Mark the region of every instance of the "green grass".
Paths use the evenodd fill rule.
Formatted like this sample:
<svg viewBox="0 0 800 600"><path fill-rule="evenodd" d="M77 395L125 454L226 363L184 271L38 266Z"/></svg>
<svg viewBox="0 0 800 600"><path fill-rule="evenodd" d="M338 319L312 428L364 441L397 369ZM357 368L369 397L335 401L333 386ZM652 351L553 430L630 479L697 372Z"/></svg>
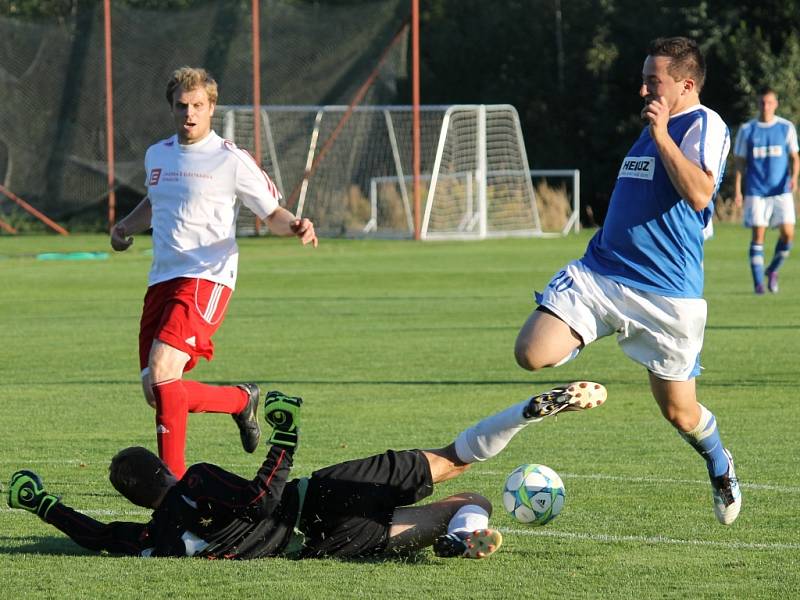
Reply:
<svg viewBox="0 0 800 600"><path fill-rule="evenodd" d="M783 270L780 295L753 296L747 261L748 231L721 225L706 255L709 316L699 389L701 401L717 415L724 441L734 452L744 494L743 513L732 528L715 523L704 464L661 417L649 393L644 370L623 355L612 339L601 340L563 368L530 374L515 366L512 349L517 330L532 309L531 290L541 289L560 266L582 253L590 232L564 239L415 244L410 242L326 240L315 251L288 240L242 240L240 283L216 340L216 360L199 365L190 376L211 383L250 381L305 397L303 437L296 459L296 474L388 448L443 446L473 421L553 384L576 379L597 379L609 387L609 402L599 410L536 424L520 434L502 455L437 488L436 498L469 489L490 496L497 508L493 522L505 532L504 548L488 561L439 561L428 551L409 561L368 562L263 560L246 562L101 557L83 551L57 531L24 512L0 508L1 597L89 598L200 597L371 598L556 597L579 598L792 598L800 587L800 500L796 336L800 322L800 259L791 258ZM107 461L117 449L135 443L155 448L153 414L140 395L136 347L139 314L150 260L148 237L140 237L130 251L102 261L37 261L38 252L106 251L105 236L0 238L0 466L0 480L23 466L40 472L51 492L102 520L147 520L147 513L117 497L107 480ZM563 475L568 498L561 516L542 529L518 525L503 513L499 493L506 474L523 462L543 462ZM242 454L233 421L217 414L190 416L187 461L210 460L244 475L256 472L260 456Z"/></svg>

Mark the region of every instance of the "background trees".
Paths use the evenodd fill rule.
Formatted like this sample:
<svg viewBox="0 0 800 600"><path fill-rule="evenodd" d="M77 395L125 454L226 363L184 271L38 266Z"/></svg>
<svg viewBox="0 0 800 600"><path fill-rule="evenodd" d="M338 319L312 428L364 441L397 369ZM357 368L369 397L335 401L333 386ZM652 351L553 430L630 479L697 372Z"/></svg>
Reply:
<svg viewBox="0 0 800 600"><path fill-rule="evenodd" d="M767 83L779 92L781 115L798 122L800 116L800 0L682 0L645 2L630 0L421 0L422 100L428 104L471 103L512 103L520 113L531 165L537 168L579 168L582 172L582 197L598 221L602 220L619 161L642 126L638 116L642 104L638 95L641 67L648 41L660 35L688 35L698 40L706 54L709 74L702 95L703 101L722 115L734 134L739 124L754 114L754 92ZM80 22L80 15L94 10L100 0L0 0L0 16ZM114 0L114 5L141 9L176 10L208 4L209 0ZM265 12L279 4L357 5L368 11L371 3L361 0L263 0ZM249 0L238 0L225 5L234 29L249 9ZM400 81L396 103L410 103L410 81ZM227 51L222 23L209 43ZM721 189L723 198L730 195L730 177ZM209 47L208 56L215 56L214 49Z"/></svg>

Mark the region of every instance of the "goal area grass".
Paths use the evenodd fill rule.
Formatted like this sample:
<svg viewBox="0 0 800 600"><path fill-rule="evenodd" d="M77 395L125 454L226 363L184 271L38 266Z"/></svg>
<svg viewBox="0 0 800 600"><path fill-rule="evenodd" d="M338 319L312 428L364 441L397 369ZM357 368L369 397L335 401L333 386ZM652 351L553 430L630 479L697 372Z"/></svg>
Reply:
<svg viewBox="0 0 800 600"><path fill-rule="evenodd" d="M800 587L800 493L796 337L800 323L800 258L791 257L782 268L780 294L753 295L747 254L749 230L723 223L706 246L708 321L697 396L716 416L723 440L735 457L744 499L741 515L731 528L716 523L704 462L664 420L650 394L645 370L625 357L611 337L590 345L577 359L559 368L529 374L516 366L512 350L517 331L534 306L532 297L564 263L581 255L592 231L562 238L423 243L404 241L323 239L318 249L304 248L295 240L242 238L239 281L225 321L215 337L215 360L201 363L186 377L212 383L258 382L263 391L275 389L304 398L301 437L293 474L303 476L321 466L386 450L443 446L476 420L557 384L588 378L608 387L608 402L595 410L547 419L522 431L501 455L436 488L434 499L466 490L485 494L496 506L492 524L504 533L504 547L485 561L437 559L429 549L402 560L368 561L262 559L251 561L121 558L91 554L30 514L0 505L0 596L17 598L474 598L545 597L590 598L792 598ZM0 479L5 487L12 472L25 467L40 473L49 491L97 519L146 521L150 513L123 500L108 483L108 460L122 447L139 444L155 450L154 415L140 393L137 352L138 323L151 256L149 236L138 236L130 251L100 260L36 260L43 253L110 252L106 236L0 236L0 336ZM567 489L562 514L542 528L517 524L503 511L501 493L505 476L522 463L541 463L559 472ZM247 478L255 474L264 453L243 454L234 422L226 415L198 414L188 418L187 462L212 461ZM776 234L768 233L767 254L770 259Z"/></svg>

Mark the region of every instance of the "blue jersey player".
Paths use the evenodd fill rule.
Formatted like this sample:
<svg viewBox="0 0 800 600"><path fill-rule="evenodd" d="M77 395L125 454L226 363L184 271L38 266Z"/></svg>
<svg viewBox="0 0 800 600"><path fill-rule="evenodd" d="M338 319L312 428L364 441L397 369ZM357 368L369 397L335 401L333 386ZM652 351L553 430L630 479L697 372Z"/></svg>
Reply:
<svg viewBox="0 0 800 600"><path fill-rule="evenodd" d="M744 204L744 225L753 229L749 254L755 293L761 294L765 293L764 278L770 292L778 293L778 270L788 256L793 242L795 222L795 213L793 193L797 188L800 161L796 129L791 122L775 114L778 104L777 94L771 89L765 88L759 92L759 117L743 124L737 134L734 149L736 167L735 184L735 201L737 206ZM766 227L778 227L780 233L771 262L764 271L764 243Z"/></svg>
<svg viewBox="0 0 800 600"><path fill-rule="evenodd" d="M514 350L518 365L530 370L562 365L595 339L615 334L623 352L648 370L651 391L663 415L705 460L712 485L713 503L717 519L727 526L737 518L742 503L731 454L723 447L714 414L697 402L695 380L700 371L699 354L702 347L707 309L703 294L703 244L710 227L713 200L721 180L730 144L728 129L718 114L700 103L699 94L705 78L705 61L694 41L681 37L654 39L644 62L639 94L646 102L641 114L646 126L621 163L605 222L589 244L583 257L568 264L551 280L543 293L537 295L538 306L520 330Z"/></svg>

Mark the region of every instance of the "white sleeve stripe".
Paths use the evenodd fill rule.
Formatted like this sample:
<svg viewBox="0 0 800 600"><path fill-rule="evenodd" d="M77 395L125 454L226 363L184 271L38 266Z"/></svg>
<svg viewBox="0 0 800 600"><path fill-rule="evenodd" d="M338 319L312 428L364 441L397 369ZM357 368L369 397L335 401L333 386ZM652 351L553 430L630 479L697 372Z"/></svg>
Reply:
<svg viewBox="0 0 800 600"><path fill-rule="evenodd" d="M237 147L227 143L226 146L250 171L261 175L265 181L269 194L278 199L282 198L282 196L275 185L264 170L260 167L251 154L245 150Z"/></svg>

